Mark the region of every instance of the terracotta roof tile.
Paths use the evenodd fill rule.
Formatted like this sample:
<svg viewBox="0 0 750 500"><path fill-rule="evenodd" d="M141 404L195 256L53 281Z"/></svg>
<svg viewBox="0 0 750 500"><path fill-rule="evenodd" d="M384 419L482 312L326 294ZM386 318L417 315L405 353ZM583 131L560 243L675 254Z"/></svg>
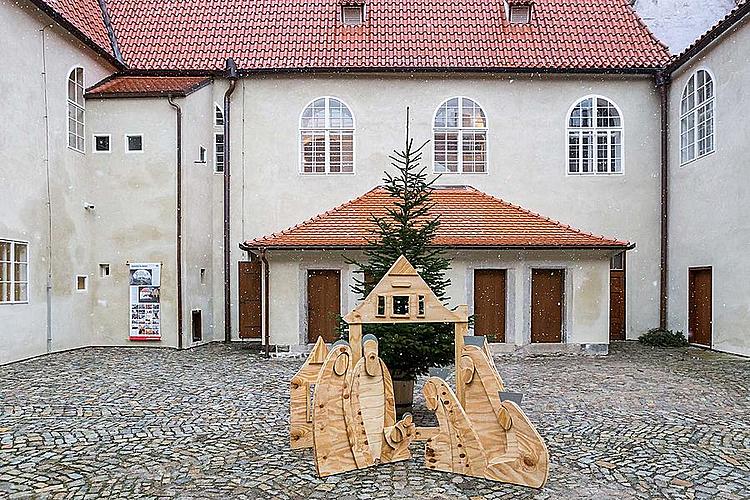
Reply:
<svg viewBox="0 0 750 500"><path fill-rule="evenodd" d="M339 21L340 0L107 0L118 42L127 64L134 68L169 70L222 70L226 57L233 57L241 70L326 69L518 69L613 69L662 67L669 59L668 50L650 33L626 0L534 0L532 20L527 26L507 22L503 0L366 0L366 21L362 26L346 27Z"/></svg>
<svg viewBox="0 0 750 500"><path fill-rule="evenodd" d="M86 93L86 97L119 97L153 95L186 95L209 83L211 79L204 77L169 77L147 76L117 76L103 80L92 87Z"/></svg>
<svg viewBox="0 0 750 500"><path fill-rule="evenodd" d="M525 248L551 247L568 248L625 248L629 246L628 242L599 236L584 232L489 195L470 187L459 186L436 188L431 196L435 206L432 213L440 216L441 223L435 243L440 246L486 248L490 247ZM356 248L365 246L374 226L370 215L383 216L392 199L384 188L377 187L362 196L286 230L246 242L244 246L255 248L330 248L339 247Z"/></svg>
<svg viewBox="0 0 750 500"><path fill-rule="evenodd" d="M100 48L110 55L114 57L110 40L104 23L101 9L97 0L46 0L44 3L96 44Z"/></svg>

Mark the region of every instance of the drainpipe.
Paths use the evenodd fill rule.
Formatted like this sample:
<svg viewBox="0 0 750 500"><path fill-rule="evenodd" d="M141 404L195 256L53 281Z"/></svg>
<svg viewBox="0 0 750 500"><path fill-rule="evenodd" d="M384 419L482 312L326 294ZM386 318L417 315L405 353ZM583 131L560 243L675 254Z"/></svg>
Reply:
<svg viewBox="0 0 750 500"><path fill-rule="evenodd" d="M659 91L660 99L661 123L661 186L660 255L660 296L659 325L661 329L666 329L668 323L667 319L668 297L669 293L668 286L668 214L669 192L668 188L669 178L669 95L671 79L669 73L658 73L656 77L656 84Z"/></svg>
<svg viewBox="0 0 750 500"><path fill-rule="evenodd" d="M46 34L45 30L51 26L47 25L40 30L41 36L42 68L42 76L44 96L45 149L45 155L44 159L46 180L46 196L48 231L47 254L46 310L46 349L47 353L52 352L52 277L53 273L52 260L53 253L52 248L52 220L51 197L50 172L50 137L49 118L48 89L46 55Z"/></svg>
<svg viewBox="0 0 750 500"><path fill-rule="evenodd" d="M226 73L229 80L229 87L225 93L224 98L224 169L223 173L224 189L223 203L224 208L224 304L225 342L231 342L231 283L230 216L230 198L231 194L230 183L230 165L231 157L230 150L231 146L230 133L230 100L235 88L238 77L237 66L232 58L227 58L226 63Z"/></svg>
<svg viewBox="0 0 750 500"><path fill-rule="evenodd" d="M270 327L269 313L270 301L269 299L270 295L269 291L270 273L266 250L265 248L261 248L259 253L262 265L264 283L263 288L263 300L264 304L263 309L263 323L264 333L265 355L268 359L270 356L270 334L269 325Z"/></svg>
<svg viewBox="0 0 750 500"><path fill-rule="evenodd" d="M182 281L182 111L180 106L174 102L173 96L169 95L168 100L169 104L176 110L176 148L177 152L176 171L176 248L177 300L178 346L178 350L183 348L183 304Z"/></svg>

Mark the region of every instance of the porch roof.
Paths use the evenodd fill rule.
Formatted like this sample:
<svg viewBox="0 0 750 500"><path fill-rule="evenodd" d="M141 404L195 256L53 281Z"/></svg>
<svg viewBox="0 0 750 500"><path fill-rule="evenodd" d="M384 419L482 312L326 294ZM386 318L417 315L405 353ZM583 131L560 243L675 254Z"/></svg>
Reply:
<svg viewBox="0 0 750 500"><path fill-rule="evenodd" d="M574 228L487 194L469 186L445 186L436 188L431 195L434 206L431 213L440 216L440 223L435 242L439 247L488 249L493 248L524 249L625 249L634 247L629 242L592 234ZM394 200L383 187L376 187L359 197L283 231L247 241L239 246L245 250L258 249L316 249L365 248L374 228L372 216L383 216Z"/></svg>

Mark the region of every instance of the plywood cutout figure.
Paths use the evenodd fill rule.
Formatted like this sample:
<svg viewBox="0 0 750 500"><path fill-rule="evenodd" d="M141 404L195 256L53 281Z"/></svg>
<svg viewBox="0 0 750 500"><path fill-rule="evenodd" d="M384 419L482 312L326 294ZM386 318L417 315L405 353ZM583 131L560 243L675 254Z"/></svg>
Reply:
<svg viewBox="0 0 750 500"><path fill-rule="evenodd" d="M369 467L378 463L405 460L411 458L408 448L415 434L415 428L410 415L396 423L392 381L387 368L378 356L377 341L372 335L364 338L363 356L352 369L351 364L351 349L345 342L334 344L323 366L315 387L313 426L314 451L318 473L322 477L351 470Z"/></svg>
<svg viewBox="0 0 750 500"><path fill-rule="evenodd" d="M290 383L290 443L292 449L309 448L313 446L313 437L312 390L328 353L328 349L322 338L318 336L318 339L304 364L292 379Z"/></svg>
<svg viewBox="0 0 750 500"><path fill-rule="evenodd" d="M532 424L517 404L511 401L502 401L500 395L504 388L502 381L487 350L471 345L465 345L463 351L461 361L462 378L465 385L464 392L464 410L479 438L487 457L487 468L483 476L489 479L538 488L542 487L547 480L549 456L545 443Z"/></svg>

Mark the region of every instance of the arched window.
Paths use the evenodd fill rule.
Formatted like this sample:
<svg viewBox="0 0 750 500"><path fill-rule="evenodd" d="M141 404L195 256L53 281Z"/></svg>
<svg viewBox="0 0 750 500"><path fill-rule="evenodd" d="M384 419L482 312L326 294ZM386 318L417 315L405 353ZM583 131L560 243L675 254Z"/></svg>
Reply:
<svg viewBox="0 0 750 500"><path fill-rule="evenodd" d="M221 174L224 170L225 156L224 125L224 114L222 108L217 104L215 104L214 115L214 171Z"/></svg>
<svg viewBox="0 0 750 500"><path fill-rule="evenodd" d="M700 69L691 75L684 88L681 99L680 110L680 158L682 164L710 153L714 151L714 85L712 77L706 70Z"/></svg>
<svg viewBox="0 0 750 500"><path fill-rule="evenodd" d="M434 171L440 173L476 173L487 172L487 124L486 117L482 109L477 103L470 99L462 97L454 97L444 102L437 110L434 121Z"/></svg>
<svg viewBox="0 0 750 500"><path fill-rule="evenodd" d="M614 103L605 98L596 96L587 96L575 104L569 114L567 128L568 174L613 174L622 173L623 130L621 113Z"/></svg>
<svg viewBox="0 0 750 500"><path fill-rule="evenodd" d="M84 82L84 70L80 66L71 70L68 77L67 88L68 118L68 146L76 151L84 152L85 142L84 143L85 131L85 112L84 93L85 89Z"/></svg>
<svg viewBox="0 0 750 500"><path fill-rule="evenodd" d="M315 100L304 109L300 121L301 159L301 169L303 173L352 173L354 165L354 120L350 109L341 101L332 97L322 97Z"/></svg>

